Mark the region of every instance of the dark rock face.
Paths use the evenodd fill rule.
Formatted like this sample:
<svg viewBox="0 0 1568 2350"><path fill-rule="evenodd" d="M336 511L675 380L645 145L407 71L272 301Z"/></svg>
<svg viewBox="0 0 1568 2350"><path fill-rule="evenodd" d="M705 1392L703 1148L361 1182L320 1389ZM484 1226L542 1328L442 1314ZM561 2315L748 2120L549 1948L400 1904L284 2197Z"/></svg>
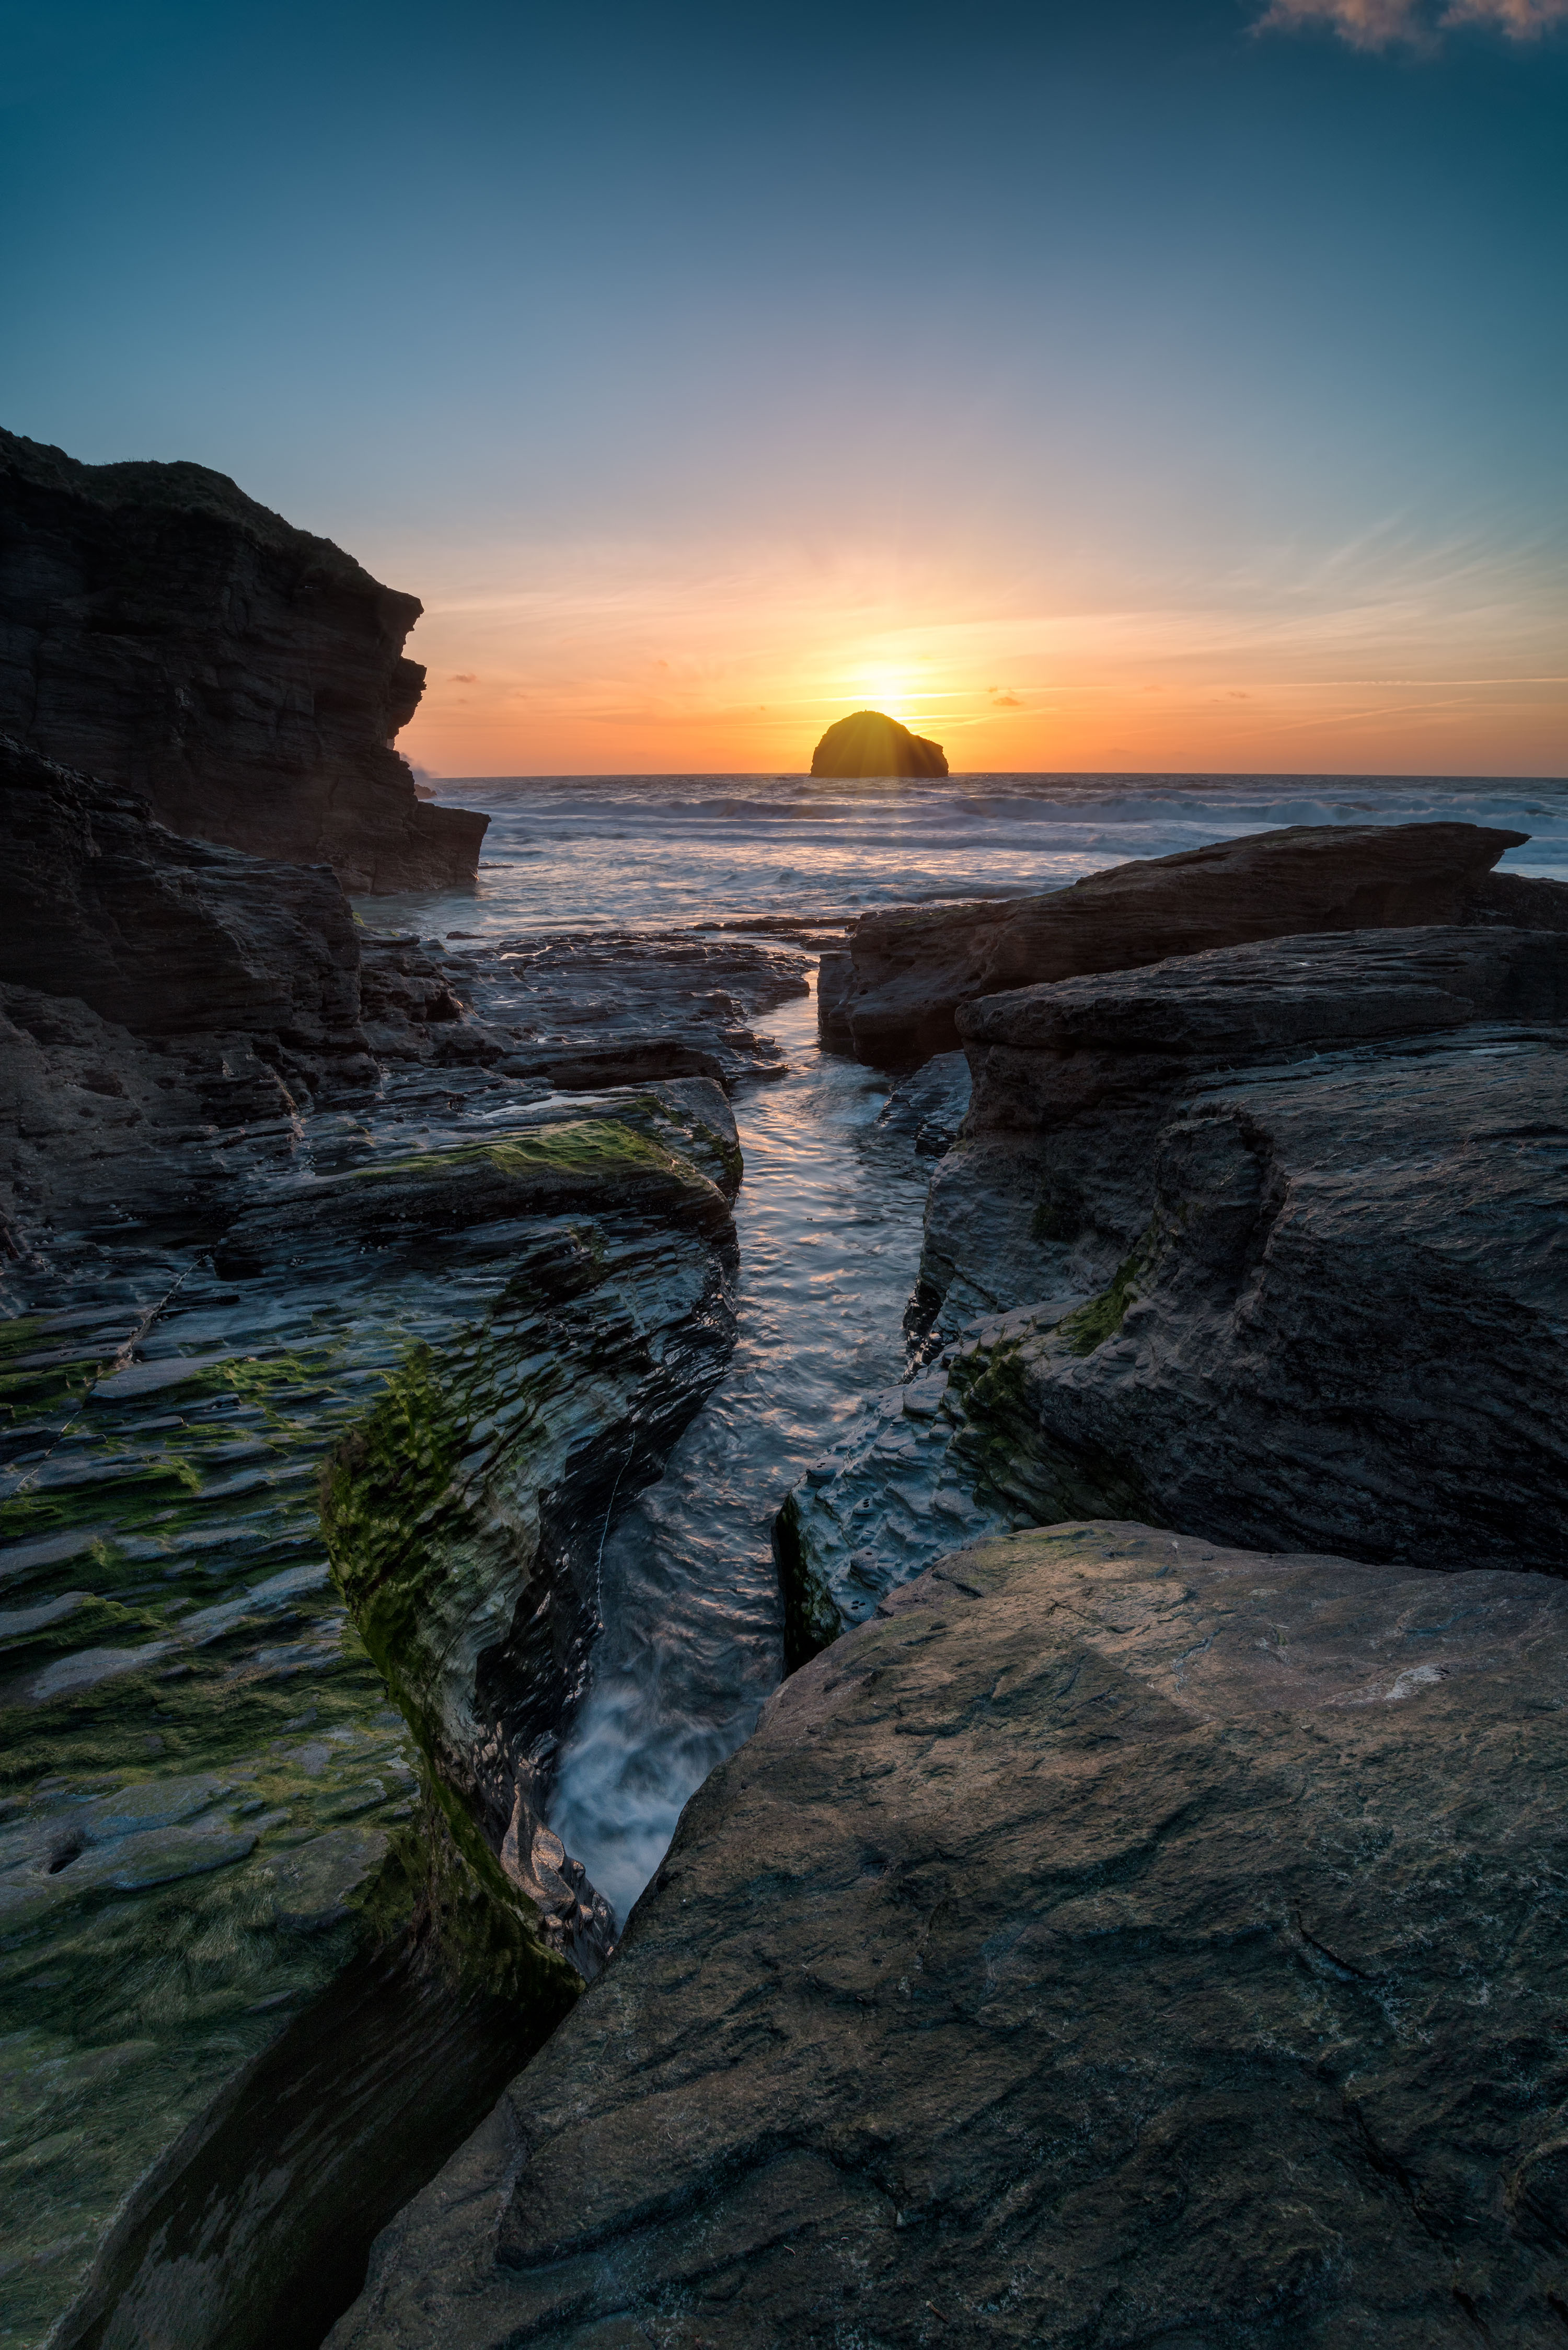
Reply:
<svg viewBox="0 0 1568 2350"><path fill-rule="evenodd" d="M1524 920L1493 899L1498 885L1486 879L1499 857L1527 836L1462 824L1434 823L1386 827L1290 827L1157 859L1129 863L1040 897L923 910L897 910L863 917L851 938L847 964L826 959L820 999L824 1040L877 1066L904 1066L958 1046L957 1008L976 998L1030 984L1153 963L1170 957L1292 934L1456 921L1474 900L1476 919ZM1517 891L1547 893L1556 928L1568 906L1568 889L1505 877Z"/></svg>
<svg viewBox="0 0 1568 2350"><path fill-rule="evenodd" d="M1147 968L1002 993L964 1008L961 1019L975 1084L962 1139L932 1181L921 1280L948 1301L947 1327L971 1316L1098 1291L1142 1233L1152 1207L1155 1155L1178 1102L1196 1080L1267 1061L1287 1062L1490 1022L1555 1025L1568 1019L1568 949L1561 933L1438 927L1304 937L1177 959Z"/></svg>
<svg viewBox="0 0 1568 2350"><path fill-rule="evenodd" d="M145 1036L271 1030L305 1050L364 1049L351 1035L359 1014L359 947L350 908L330 869L272 862L178 837L151 818L144 800L66 770L0 736L0 815L8 850L0 880L0 980L78 998L99 1014Z"/></svg>
<svg viewBox="0 0 1568 2350"><path fill-rule="evenodd" d="M726 1280L735 1271L735 1232L724 1197L694 1166L630 1124L578 1121L337 1181L316 1216L275 1217L230 1235L220 1271L266 1257L308 1278L313 1258L366 1243L416 1254L470 1222L495 1228L510 1276L480 1332L400 1367L383 1400L337 1451L323 1484L323 1521L335 1569L359 1630L438 1780L465 1855L505 1903L510 1887L533 1907L548 1947L592 1976L614 1942L615 1920L545 1824L555 1751L585 1681L598 1620L597 1565L610 1511L659 1475L670 1449L725 1369L735 1334ZM701 1080L707 1115L733 1129L720 1089Z"/></svg>
<svg viewBox="0 0 1568 2350"><path fill-rule="evenodd" d="M0 764L11 857L0 892L0 1151L10 1253L0 1269L0 1559L6 1654L0 1697L0 2022L27 2085L6 2215L11 2323L67 2350L167 2339L252 2350L314 2350L379 2225L449 2150L576 1996L615 1928L541 1813L596 1625L599 1544L725 1367L739 1146L724 1089L779 1067L778 1049L747 1023L803 986L803 956L751 944L637 941L618 987L613 942L516 941L497 955L361 931L332 875L170 834L137 797L12 747ZM318 1472L334 1457L333 1535L367 1638L358 1638L323 1550ZM439 1659L398 1617L426 1606Z"/></svg>
<svg viewBox="0 0 1568 2350"><path fill-rule="evenodd" d="M919 1154L935 1158L944 1156L956 1139L971 1103L973 1084L967 1057L961 1051L935 1056L893 1088L877 1123L913 1139Z"/></svg>
<svg viewBox="0 0 1568 2350"><path fill-rule="evenodd" d="M599 2347L696 2338L718 2350L952 2341L1127 2350L1158 2340L1244 2350L1553 2342L1561 2334L1564 2007L1556 1949L1568 1831L1550 1792L1568 1762L1557 1683L1568 1591L1546 1579L1229 1552L1137 1525L1065 1525L954 1555L782 1688L751 1742L695 1797L617 1959L472 2139L379 2240L366 2293L328 2338L335 2350L494 2350L527 2340Z"/></svg>
<svg viewBox="0 0 1568 2350"><path fill-rule="evenodd" d="M595 931L504 940L453 957L477 1014L513 1041L505 1072L569 1087L695 1074L714 1075L726 1087L783 1072L784 1058L775 1042L749 1024L776 1005L807 993L807 957L788 949L762 947L749 941L701 940L682 931L619 933Z"/></svg>
<svg viewBox="0 0 1568 2350"><path fill-rule="evenodd" d="M1152 1216L1130 1256L1099 1295L1036 1335L1003 1341L965 1371L975 1399L980 1471L1033 1499L1033 1515L1057 1517L1062 1492L1133 1497L1167 1522L1229 1539L1326 1544L1366 1558L1415 1558L1456 1569L1478 1563L1568 1573L1568 1448L1559 1403L1568 1368L1568 1054L1563 1037L1480 1028L1451 1045L1323 1056L1314 1066L1248 1072L1192 1093L1159 1139Z"/></svg>
<svg viewBox="0 0 1568 2350"><path fill-rule="evenodd" d="M67 771L0 737L0 816L8 849L0 882L0 1020L5 1048L0 1087L0 1227L14 1255L26 1228L105 1211L171 1211L222 1191L224 1150L242 1141L254 1154L286 1157L298 1140L298 1114L314 1101L369 1092L378 1076L360 1023L360 944L348 906L331 870L263 862L237 851L181 839L152 820L140 798Z"/></svg>
<svg viewBox="0 0 1568 2350"><path fill-rule="evenodd" d="M810 772L814 777L846 779L894 776L914 778L947 776L950 768L940 745L914 733L899 723L879 712L863 710L830 725L814 751Z"/></svg>
<svg viewBox="0 0 1568 2350"><path fill-rule="evenodd" d="M1081 1514L1139 1514L1219 1540L1333 1549L1354 1556L1568 1571L1567 1459L1555 1400L1567 1370L1563 1208L1568 1203L1568 942L1561 934L1455 929L1296 938L997 996L964 1010L977 1085L963 1136L934 1172L924 1268L947 1344L934 1367L844 1432L784 1502L774 1533L786 1607L786 1656L799 1662L928 1565L954 1538Z"/></svg>
<svg viewBox="0 0 1568 2350"><path fill-rule="evenodd" d="M416 709L425 673L400 649L421 608L416 599L383 588L331 543L295 529L219 474L194 464L82 465L53 448L0 432L0 728L47 756L143 795L172 831L295 863L329 863L350 890L387 891L447 886L472 877L487 817L422 804L390 738Z"/></svg>

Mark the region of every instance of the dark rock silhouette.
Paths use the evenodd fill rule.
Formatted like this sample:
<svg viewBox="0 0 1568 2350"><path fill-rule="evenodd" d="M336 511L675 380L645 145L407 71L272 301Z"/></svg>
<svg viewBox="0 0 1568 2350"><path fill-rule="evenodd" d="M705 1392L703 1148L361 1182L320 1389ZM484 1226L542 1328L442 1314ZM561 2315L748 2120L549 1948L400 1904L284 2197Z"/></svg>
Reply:
<svg viewBox="0 0 1568 2350"><path fill-rule="evenodd" d="M849 779L881 776L933 777L948 775L949 764L940 744L915 734L899 723L879 712L863 710L830 725L814 751L810 773L814 777Z"/></svg>
<svg viewBox="0 0 1568 2350"><path fill-rule="evenodd" d="M958 1006L1000 991L1151 963L1173 956L1285 935L1485 919L1539 928L1568 926L1568 888L1512 876L1490 876L1499 856L1528 836L1460 823L1429 823L1395 827L1292 827L1151 860L1130 861L1059 890L1025 898L926 910L898 909L861 918L846 954L824 957L819 999L824 1040L877 1066L906 1066L958 1045Z"/></svg>
<svg viewBox="0 0 1568 2350"><path fill-rule="evenodd" d="M450 885L473 876L487 816L420 802L410 769L389 744L421 697L424 670L401 657L404 639L422 608L417 599L381 586L334 544L295 528L215 472L192 463L79 464L60 450L0 431L0 731L64 764L140 792L174 832L295 863L330 863L350 890L389 891Z"/></svg>
<svg viewBox="0 0 1568 2350"><path fill-rule="evenodd" d="M493 2350L529 2341L582 2350L680 2338L726 2350L864 2341L1140 2350L1157 2337L1243 2350L1548 2343L1558 2327L1564 2002L1555 1954L1568 1832L1551 1791L1568 1761L1558 1673L1568 1591L1549 1578L1229 1551L1134 1523L1063 1524L953 1555L783 1686L750 1742L695 1794L617 1960L459 2154L380 2238L364 2294L327 2339L338 2350Z"/></svg>

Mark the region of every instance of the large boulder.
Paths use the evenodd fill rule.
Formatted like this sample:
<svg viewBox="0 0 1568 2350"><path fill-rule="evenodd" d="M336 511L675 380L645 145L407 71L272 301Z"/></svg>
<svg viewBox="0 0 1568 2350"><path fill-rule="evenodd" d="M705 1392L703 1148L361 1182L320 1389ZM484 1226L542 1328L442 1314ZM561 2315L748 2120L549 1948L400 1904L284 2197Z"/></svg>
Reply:
<svg viewBox="0 0 1568 2350"><path fill-rule="evenodd" d="M957 1554L783 1686L751 1742L696 1795L617 1959L465 2147L381 2237L365 2293L328 2337L332 2350L491 2350L534 2340L588 2350L680 2340L714 2350L825 2350L842 2344L998 2343L1047 2350L1413 2350L1558 2340L1564 2324L1568 2085L1561 1940L1568 1828L1553 1791L1568 1757L1558 1682L1568 1591L1545 1578L1229 1552L1135 1524L1078 1523Z"/></svg>
<svg viewBox="0 0 1568 2350"><path fill-rule="evenodd" d="M929 910L894 910L860 918L846 956L825 956L819 1006L825 1041L875 1065L903 1067L959 1045L958 1007L979 997L1022 986L1153 963L1166 958L1291 934L1495 919L1539 927L1568 928L1568 888L1513 876L1487 879L1499 857L1528 836L1459 822L1393 827L1289 827L1111 868L1059 890L1032 897Z"/></svg>
<svg viewBox="0 0 1568 2350"><path fill-rule="evenodd" d="M1438 1035L1480 1022L1557 1027L1568 1017L1568 935L1503 929L1438 927L1307 936L1180 957L1147 967L998 993L962 1008L960 1022L975 1085L961 1137L933 1179L920 1271L928 1294L943 1297L948 1328L976 1315L1056 1300L1072 1304L1102 1288L1144 1230L1153 1207L1156 1149L1178 1104L1197 1082L1263 1063L1313 1062L1325 1051L1377 1050L1401 1039Z"/></svg>
<svg viewBox="0 0 1568 2350"><path fill-rule="evenodd" d="M401 656L404 639L422 608L416 598L384 588L332 543L296 529L219 473L192 463L79 464L58 449L0 432L0 728L51 758L140 793L173 831L290 862L331 864L350 889L385 891L446 886L472 878L487 816L419 803L410 770L389 746L419 702L425 671Z"/></svg>
<svg viewBox="0 0 1568 2350"><path fill-rule="evenodd" d="M847 1424L786 1500L774 1525L789 1658L809 1656L963 1534L1085 1515L1142 1515L1216 1539L1443 1565L1568 1569L1568 1458L1557 1400L1568 1370L1563 1141L1568 1120L1568 937L1535 932L1435 928L1293 939L996 996L964 1010L977 1085L965 1131L933 1177L924 1258L941 1351L926 1374Z"/></svg>
<svg viewBox="0 0 1568 2350"><path fill-rule="evenodd" d="M877 712L859 711L828 727L814 751L810 774L818 778L857 779L875 777L926 778L946 776L950 770L941 745L915 734L901 723Z"/></svg>

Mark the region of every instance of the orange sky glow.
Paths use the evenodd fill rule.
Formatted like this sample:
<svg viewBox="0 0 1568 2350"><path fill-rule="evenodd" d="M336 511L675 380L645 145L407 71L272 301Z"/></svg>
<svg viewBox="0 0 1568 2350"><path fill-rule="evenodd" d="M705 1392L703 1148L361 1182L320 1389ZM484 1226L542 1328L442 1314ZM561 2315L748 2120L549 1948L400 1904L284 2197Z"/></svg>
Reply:
<svg viewBox="0 0 1568 2350"><path fill-rule="evenodd" d="M800 771L826 726L857 707L879 707L944 744L953 771L1085 770L1544 775L1562 773L1568 733L1568 661L1532 568L1457 546L1438 561L1372 542L1303 564L1282 553L1272 576L1145 583L1145 593L1106 597L1107 581L986 580L984 574L790 550L770 562L660 556L644 548L493 551L483 565L425 548L388 549L386 577L421 578L428 609L408 648L430 671L424 703L398 745L435 775Z"/></svg>

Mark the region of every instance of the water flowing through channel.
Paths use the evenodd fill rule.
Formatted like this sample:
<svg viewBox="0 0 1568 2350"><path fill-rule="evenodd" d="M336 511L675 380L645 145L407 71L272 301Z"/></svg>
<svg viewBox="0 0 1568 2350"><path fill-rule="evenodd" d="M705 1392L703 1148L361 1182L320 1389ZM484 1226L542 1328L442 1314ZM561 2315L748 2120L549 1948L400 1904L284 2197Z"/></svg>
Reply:
<svg viewBox="0 0 1568 2350"><path fill-rule="evenodd" d="M317 1513L317 1471L418 1344L441 1345L487 1308L493 1268L454 1278L415 1263L394 1281L352 1254L324 1287L221 1278L206 1232L109 1223L0 1324L7 1529L0 1547L0 1629L21 1724L0 1798L0 2155L7 2182L7 2259L0 2262L0 2340L35 2350L74 2303L61 2350L94 2350L140 2292L171 2341L215 2338L177 2294L265 2267L288 2321L268 2350L310 2350L357 2285L370 2232L472 2126L528 2049L498 2003L458 2011L379 1955L356 1957L359 1896L414 1811L416 1753L331 1580ZM733 1360L651 1488L612 1497L598 1550L603 1633L556 1770L551 1822L624 1922L696 1786L745 1736L783 1668L770 1523L786 1491L875 1394L899 1378L930 1163L878 1118L889 1081L816 1047L815 1000L801 996L755 1017L784 1050L787 1075L739 1086L733 1103L744 1154ZM639 932L651 957L723 930L777 947L836 935L831 919L878 905L1044 889L1111 865L1284 824L1471 820L1531 834L1505 866L1568 879L1568 784L1545 780L1012 777L907 785L815 785L801 777L497 780L441 787L493 819L476 889L359 906L369 930L417 935L462 973L464 955L548 931L597 933L607 1010L640 1021L617 941ZM445 1070L379 1107L312 1115L293 1174L257 1159L257 1185L361 1166L369 1155L451 1148L536 1114L520 1084ZM337 2266L312 2247L330 2183Z"/></svg>
<svg viewBox="0 0 1568 2350"><path fill-rule="evenodd" d="M747 1169L736 1209L742 1252L737 1350L726 1382L682 1438L659 1484L639 1496L609 1534L602 1556L601 1606L607 1627L597 1652L594 1684L563 1755L552 1824L622 1918L659 1864L687 1796L746 1735L781 1670L778 1598L770 1550L770 1523L786 1490L867 1392L898 1379L904 1366L901 1318L915 1275L929 1164L877 1122L888 1082L816 1050L814 998L768 1016L790 1059L789 1076L745 1094L735 1104Z"/></svg>

